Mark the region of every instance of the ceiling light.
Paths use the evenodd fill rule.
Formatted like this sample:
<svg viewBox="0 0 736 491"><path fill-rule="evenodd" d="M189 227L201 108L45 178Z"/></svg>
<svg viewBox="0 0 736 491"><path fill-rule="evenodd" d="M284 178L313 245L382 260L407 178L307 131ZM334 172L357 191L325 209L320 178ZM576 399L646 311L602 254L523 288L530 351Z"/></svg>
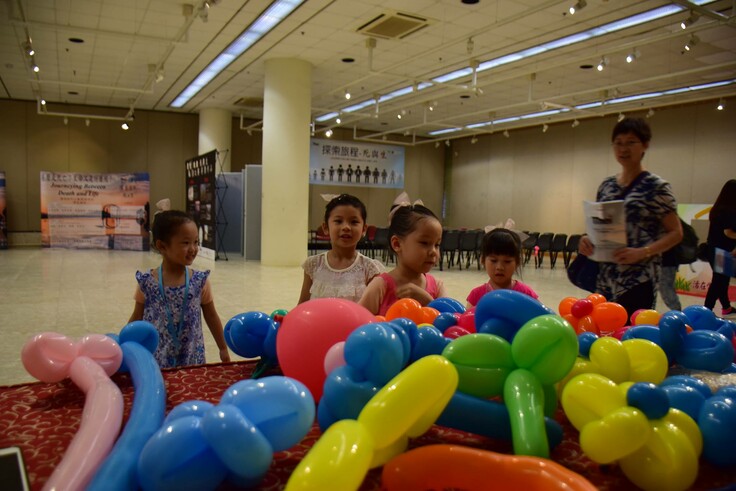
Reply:
<svg viewBox="0 0 736 491"><path fill-rule="evenodd" d="M576 119L572 121L571 127L574 128L580 125L580 124L579 120Z"/></svg>
<svg viewBox="0 0 736 491"><path fill-rule="evenodd" d="M617 119L618 122L620 122L624 120L625 119L625 115L623 113L619 113Z"/></svg>
<svg viewBox="0 0 736 491"><path fill-rule="evenodd" d="M68 125L69 119L68 121L68 117L65 116L63 119L63 121L64 125Z"/></svg>
<svg viewBox="0 0 736 491"><path fill-rule="evenodd" d="M435 148L439 148L440 144L439 140L438 142L437 140L435 143Z"/></svg>
<svg viewBox="0 0 736 491"><path fill-rule="evenodd" d="M263 13L242 32L221 52L197 76L175 99L169 106L177 108L182 107L205 87L212 80L251 47L274 28L306 0L276 0Z"/></svg>
<svg viewBox="0 0 736 491"><path fill-rule="evenodd" d="M402 114L400 113L397 114L397 119L400 119L398 120L402 119Z"/></svg>
<svg viewBox="0 0 736 491"><path fill-rule="evenodd" d="M121 125L122 130L128 131L127 130L129 129L129 124L128 126L127 122L123 122Z"/></svg>
<svg viewBox="0 0 736 491"><path fill-rule="evenodd" d="M85 119L85 124L88 128L90 125L90 119Z"/></svg>
<svg viewBox="0 0 736 491"><path fill-rule="evenodd" d="M505 129L503 133L504 137L509 138L510 136L509 132L510 131L506 130Z"/></svg>
<svg viewBox="0 0 736 491"><path fill-rule="evenodd" d="M350 100L351 98L351 93L346 88L344 96L346 100Z"/></svg>
<svg viewBox="0 0 736 491"><path fill-rule="evenodd" d="M696 12L691 10L690 12L690 16L686 19L681 22L680 26L683 30L695 23L700 17L700 14Z"/></svg>
<svg viewBox="0 0 736 491"><path fill-rule="evenodd" d="M696 45L700 42L700 40L696 35L692 34L689 39L687 43L685 44L684 49L685 51L689 51Z"/></svg>
<svg viewBox="0 0 736 491"><path fill-rule="evenodd" d="M38 73L40 70L40 68L34 62L31 66L32 69L34 73Z"/></svg>
<svg viewBox="0 0 736 491"><path fill-rule="evenodd" d="M608 64L608 58L604 56L604 57L601 58L596 68L599 72L603 71L604 69Z"/></svg>
<svg viewBox="0 0 736 491"><path fill-rule="evenodd" d="M162 82L164 80L165 76L163 68L163 66L156 71L155 78L155 82L158 83Z"/></svg>
<svg viewBox="0 0 736 491"><path fill-rule="evenodd" d="M341 124L341 118L339 117L337 117L335 121L337 125L338 124Z"/></svg>
<svg viewBox="0 0 736 491"><path fill-rule="evenodd" d="M638 59L640 55L640 54L639 50L635 48L633 51L626 56L626 61L627 63L631 63Z"/></svg>
<svg viewBox="0 0 736 491"><path fill-rule="evenodd" d="M721 98L718 103L717 108L717 110L722 111L725 107L725 102L724 104L723 98Z"/></svg>
<svg viewBox="0 0 736 491"><path fill-rule="evenodd" d="M478 142L478 138L475 136L474 135L471 139L471 144L474 144Z"/></svg>
<svg viewBox="0 0 736 491"><path fill-rule="evenodd" d="M41 99L41 102L40 100L41 105L45 106L46 104L46 103L45 99Z"/></svg>
<svg viewBox="0 0 736 491"><path fill-rule="evenodd" d="M330 129L329 129L325 132L325 136L329 138L333 135L333 131Z"/></svg>
<svg viewBox="0 0 736 491"><path fill-rule="evenodd" d="M448 148L450 145L450 140L448 139L449 140L445 140L445 144Z"/></svg>
<svg viewBox="0 0 736 491"><path fill-rule="evenodd" d="M579 1L568 9L570 15L573 15L578 11L584 8L587 4L586 0L579 0Z"/></svg>
<svg viewBox="0 0 736 491"><path fill-rule="evenodd" d="M646 116L648 118L650 118L654 116L655 112L653 108L650 108L647 113Z"/></svg>
<svg viewBox="0 0 736 491"><path fill-rule="evenodd" d="M32 46L30 39L29 40L25 42L23 46L25 54L30 57L35 55L35 51Z"/></svg>
<svg viewBox="0 0 736 491"><path fill-rule="evenodd" d="M548 124L545 124L542 126L542 130L544 134L545 133L547 132L549 128Z"/></svg>

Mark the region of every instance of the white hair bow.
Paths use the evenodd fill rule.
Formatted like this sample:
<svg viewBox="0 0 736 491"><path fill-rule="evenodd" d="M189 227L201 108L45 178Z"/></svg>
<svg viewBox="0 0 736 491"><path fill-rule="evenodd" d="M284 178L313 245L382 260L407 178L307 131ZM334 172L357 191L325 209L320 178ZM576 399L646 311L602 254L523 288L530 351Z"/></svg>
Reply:
<svg viewBox="0 0 736 491"><path fill-rule="evenodd" d="M410 207L416 205L423 205L423 201L419 198L412 203L407 192L403 191L401 194L396 197L392 204L392 208L389 213L389 224L391 221L393 216L398 209L402 207Z"/></svg>
<svg viewBox="0 0 736 491"><path fill-rule="evenodd" d="M491 232L493 230L497 228L504 228L513 232L517 235L522 243L529 235L515 229L515 222L512 218L508 218L505 223L500 222L496 225L487 225L484 229L485 233Z"/></svg>
<svg viewBox="0 0 736 491"><path fill-rule="evenodd" d="M324 201L329 203L331 200L341 195L337 194L320 194L320 195Z"/></svg>

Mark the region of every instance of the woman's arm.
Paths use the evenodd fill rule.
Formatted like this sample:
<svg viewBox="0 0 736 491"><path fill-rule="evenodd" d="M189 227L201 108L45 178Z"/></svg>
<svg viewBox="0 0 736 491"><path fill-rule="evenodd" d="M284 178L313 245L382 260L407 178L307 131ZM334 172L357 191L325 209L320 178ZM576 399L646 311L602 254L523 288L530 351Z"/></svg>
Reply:
<svg viewBox="0 0 736 491"><path fill-rule="evenodd" d="M230 362L230 357L227 345L224 336L222 323L214 305L214 301L213 301L201 306L205 321L219 349L219 354L221 362Z"/></svg>
<svg viewBox="0 0 736 491"><path fill-rule="evenodd" d="M731 229L724 229L724 235L730 239L736 240L736 231L735 231Z"/></svg>
<svg viewBox="0 0 736 491"><path fill-rule="evenodd" d="M304 273L303 282L298 303L300 304L307 301L312 297L310 292L312 284L312 279L306 272Z"/></svg>
<svg viewBox="0 0 736 491"><path fill-rule="evenodd" d="M663 218L662 223L665 229L665 233L657 240L638 248L628 247L621 248L614 253L614 258L617 263L622 264L632 264L641 262L670 249L680 243L683 237L683 233L679 218L676 212L672 211Z"/></svg>

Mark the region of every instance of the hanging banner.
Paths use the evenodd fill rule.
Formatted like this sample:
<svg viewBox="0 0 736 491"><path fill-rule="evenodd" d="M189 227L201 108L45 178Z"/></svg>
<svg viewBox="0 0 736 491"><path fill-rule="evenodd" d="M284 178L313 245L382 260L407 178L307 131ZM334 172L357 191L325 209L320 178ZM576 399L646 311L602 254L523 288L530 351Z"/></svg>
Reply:
<svg viewBox="0 0 736 491"><path fill-rule="evenodd" d="M215 260L216 242L216 209L215 205L216 193L216 182L215 175L217 160L217 150L207 153L186 161L186 211L193 217L199 229L200 256Z"/></svg>
<svg viewBox="0 0 736 491"><path fill-rule="evenodd" d="M8 247L7 215L6 206L6 190L5 192L6 182L4 171L0 171L0 249L7 249Z"/></svg>
<svg viewBox="0 0 736 491"><path fill-rule="evenodd" d="M310 184L388 188L404 189L404 171L405 155L403 146L396 146L347 141L336 141L325 139L312 139L310 149Z"/></svg>
<svg viewBox="0 0 736 491"><path fill-rule="evenodd" d="M41 190L41 237L43 246L82 249L148 250L149 246L148 216L150 185L148 173L99 174L95 173L59 173L42 171L40 176Z"/></svg>

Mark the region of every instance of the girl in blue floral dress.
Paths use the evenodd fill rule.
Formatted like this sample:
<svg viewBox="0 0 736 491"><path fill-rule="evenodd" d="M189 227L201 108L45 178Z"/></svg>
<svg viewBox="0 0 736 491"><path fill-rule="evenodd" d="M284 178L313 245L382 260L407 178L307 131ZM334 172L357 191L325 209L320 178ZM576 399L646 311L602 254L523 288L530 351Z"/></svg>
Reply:
<svg viewBox="0 0 736 491"><path fill-rule="evenodd" d="M185 212L171 210L157 214L152 227L154 245L162 257L162 263L157 269L146 272L136 272L138 287L135 294L135 309L129 321L144 320L154 324L159 334L159 345L154 355L161 368L201 364L205 363L205 349L201 321L202 314L217 344L221 361L231 361L224 337L222 324L215 307L210 283L208 279L209 271L194 271L190 267L197 255L199 245L197 225Z"/></svg>

